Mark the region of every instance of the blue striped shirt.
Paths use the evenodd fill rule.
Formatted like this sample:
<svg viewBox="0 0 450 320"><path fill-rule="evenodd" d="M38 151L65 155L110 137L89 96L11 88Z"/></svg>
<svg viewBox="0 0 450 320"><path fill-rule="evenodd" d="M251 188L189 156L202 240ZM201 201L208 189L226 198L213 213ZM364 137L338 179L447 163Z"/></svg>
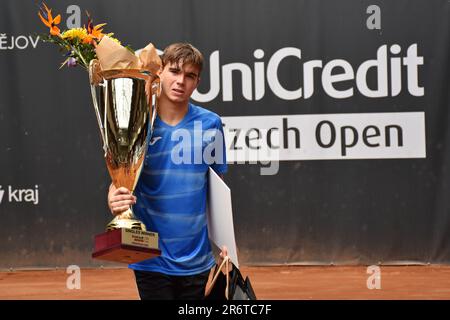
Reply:
<svg viewBox="0 0 450 320"><path fill-rule="evenodd" d="M149 231L159 232L159 247L162 252L161 256L129 265L130 269L158 272L173 275L193 275L209 270L215 263L209 242L206 215L207 185L207 173L210 165L219 175L227 171L226 158L226 153L221 119L217 114L189 103L188 111L178 125L172 126L165 123L157 116L155 120L153 134L148 146L148 150L142 171L134 193L137 198L137 202L133 207L133 211L136 217L144 223Z"/></svg>

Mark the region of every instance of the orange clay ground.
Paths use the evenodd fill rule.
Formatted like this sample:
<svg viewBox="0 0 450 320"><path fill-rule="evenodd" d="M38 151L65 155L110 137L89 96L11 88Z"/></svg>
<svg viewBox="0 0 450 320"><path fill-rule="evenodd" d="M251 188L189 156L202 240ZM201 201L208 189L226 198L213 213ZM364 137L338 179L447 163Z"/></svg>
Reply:
<svg viewBox="0 0 450 320"><path fill-rule="evenodd" d="M244 276L249 275L258 299L267 300L350 299L450 299L450 266L380 266L379 289L368 289L367 283L370 276L367 272L367 266L299 266L241 267L241 271ZM125 268L112 268L110 269L81 269L80 289L68 289L66 283L69 276L65 269L0 272L0 299L80 299L84 300L99 299L138 299L133 272ZM374 286L378 283L374 281L369 282Z"/></svg>

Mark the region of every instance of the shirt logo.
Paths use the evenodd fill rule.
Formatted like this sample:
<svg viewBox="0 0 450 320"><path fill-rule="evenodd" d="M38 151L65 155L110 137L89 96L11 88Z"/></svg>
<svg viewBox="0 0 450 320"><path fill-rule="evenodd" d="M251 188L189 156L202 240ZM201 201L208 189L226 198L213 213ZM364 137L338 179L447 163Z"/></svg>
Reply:
<svg viewBox="0 0 450 320"><path fill-rule="evenodd" d="M162 139L162 137L152 137L149 143L152 147L158 140Z"/></svg>

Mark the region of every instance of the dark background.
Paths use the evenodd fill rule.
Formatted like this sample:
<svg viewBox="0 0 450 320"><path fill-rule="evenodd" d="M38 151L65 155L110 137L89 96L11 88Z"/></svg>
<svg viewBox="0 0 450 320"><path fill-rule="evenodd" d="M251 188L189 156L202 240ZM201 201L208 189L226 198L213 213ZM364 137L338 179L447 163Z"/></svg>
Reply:
<svg viewBox="0 0 450 320"><path fill-rule="evenodd" d="M403 57L411 44L417 43L419 56L424 56L424 65L419 68L419 85L425 88L425 95L419 98L409 95L405 77L402 91L397 97L371 98L360 95L353 81L354 97L336 100L325 93L317 76L312 98L287 101L276 97L266 84L265 97L258 101L248 101L242 96L239 76L233 81L234 101L223 102L221 92L215 100L200 104L224 116L280 115L338 113L394 112L425 111L426 129L426 159L409 159L282 161L277 175L261 176L259 164L230 164L226 180L232 191L235 229L240 262L244 264L297 263L309 264L450 263L449 142L449 1L334 1L330 0L238 1L79 1L46 1L53 12L62 14L61 29L65 29L66 8L73 3L82 9L82 23L86 23L85 10L89 11L97 23L108 22L105 30L137 50L152 41L160 50L172 42L189 41L203 52L206 62L199 91L203 93L209 90L209 55L218 49L220 53L220 65L235 62L245 63L252 68L255 60L267 62L275 51L286 46L302 49L302 61L345 59L356 69L363 61L376 58L376 50L382 45L400 44ZM110 182L102 156L101 143L90 95L87 72L80 68L57 70L63 58L54 45L41 42L36 47L0 49L0 190L9 188L39 189L39 203L10 203L4 199L0 205L0 268L65 266L71 264L94 266L101 264L90 258L94 235L102 232L111 217L106 205L107 188ZM48 32L37 16L37 1L8 1L0 1L0 31L10 45L10 38ZM280 65L279 78L285 87L292 90L303 85L298 59L288 58ZM369 30L366 25L368 5L378 5L381 10L381 30ZM259 60L253 57L254 49L264 49L265 57ZM375 74L370 74L369 85L375 83Z"/></svg>

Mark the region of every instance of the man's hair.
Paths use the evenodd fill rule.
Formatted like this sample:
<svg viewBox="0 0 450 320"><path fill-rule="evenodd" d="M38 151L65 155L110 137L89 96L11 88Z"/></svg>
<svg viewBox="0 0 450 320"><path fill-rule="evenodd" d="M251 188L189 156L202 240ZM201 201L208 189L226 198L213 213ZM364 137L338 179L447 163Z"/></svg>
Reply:
<svg viewBox="0 0 450 320"><path fill-rule="evenodd" d="M203 61L204 59L202 53L195 47L188 43L175 43L166 47L161 57L162 61L163 67L169 64L175 63L176 64L182 63L183 64L191 64L197 66L199 69L200 74L203 66Z"/></svg>

